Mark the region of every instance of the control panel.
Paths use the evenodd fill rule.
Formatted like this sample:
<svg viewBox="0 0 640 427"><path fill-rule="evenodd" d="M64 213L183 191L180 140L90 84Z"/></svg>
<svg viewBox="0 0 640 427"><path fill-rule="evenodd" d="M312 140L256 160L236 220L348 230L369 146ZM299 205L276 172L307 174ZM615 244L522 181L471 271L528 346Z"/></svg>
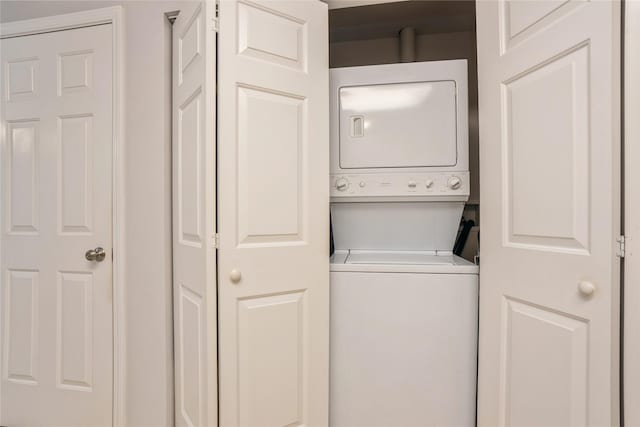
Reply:
<svg viewBox="0 0 640 427"><path fill-rule="evenodd" d="M468 196L470 191L469 186L469 172L432 172L428 173L356 174L350 175L340 174L331 176L331 197L382 197L435 196Z"/></svg>

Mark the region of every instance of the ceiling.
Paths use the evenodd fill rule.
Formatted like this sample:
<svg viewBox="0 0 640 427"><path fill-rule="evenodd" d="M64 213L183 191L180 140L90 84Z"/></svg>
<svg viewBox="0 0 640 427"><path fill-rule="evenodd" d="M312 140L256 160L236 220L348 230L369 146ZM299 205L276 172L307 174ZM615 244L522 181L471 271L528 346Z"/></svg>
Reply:
<svg viewBox="0 0 640 427"><path fill-rule="evenodd" d="M467 0L417 0L352 7L329 9L329 16L330 42L337 42L380 38L397 37L401 28L409 26L416 29L417 34L424 34L475 31L475 2Z"/></svg>

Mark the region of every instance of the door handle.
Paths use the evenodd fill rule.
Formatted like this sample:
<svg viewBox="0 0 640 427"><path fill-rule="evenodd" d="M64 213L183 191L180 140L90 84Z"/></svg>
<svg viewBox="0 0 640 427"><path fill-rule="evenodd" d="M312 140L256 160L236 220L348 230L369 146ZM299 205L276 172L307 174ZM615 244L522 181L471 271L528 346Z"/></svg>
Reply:
<svg viewBox="0 0 640 427"><path fill-rule="evenodd" d="M586 297L590 297L595 291L596 289L595 285L591 282L587 281L582 281L578 283L578 288L580 292L580 293Z"/></svg>
<svg viewBox="0 0 640 427"><path fill-rule="evenodd" d="M89 261L94 261L101 262L106 258L106 254L105 250L101 247L96 247L95 249L91 249L86 251L85 256L86 260Z"/></svg>
<svg viewBox="0 0 640 427"><path fill-rule="evenodd" d="M235 269L232 269L230 273L230 281L231 279L232 283L237 284L241 279L241 273L239 270Z"/></svg>

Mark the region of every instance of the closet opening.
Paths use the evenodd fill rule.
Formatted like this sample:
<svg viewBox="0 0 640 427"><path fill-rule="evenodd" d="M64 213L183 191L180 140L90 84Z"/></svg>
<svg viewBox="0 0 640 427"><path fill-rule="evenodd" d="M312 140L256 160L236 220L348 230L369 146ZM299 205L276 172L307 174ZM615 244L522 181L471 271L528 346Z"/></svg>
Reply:
<svg viewBox="0 0 640 427"><path fill-rule="evenodd" d="M330 350L330 425L336 427L354 425L475 425L476 413L479 269L478 86L476 52L475 1L406 1L329 10L330 114L331 305Z"/></svg>

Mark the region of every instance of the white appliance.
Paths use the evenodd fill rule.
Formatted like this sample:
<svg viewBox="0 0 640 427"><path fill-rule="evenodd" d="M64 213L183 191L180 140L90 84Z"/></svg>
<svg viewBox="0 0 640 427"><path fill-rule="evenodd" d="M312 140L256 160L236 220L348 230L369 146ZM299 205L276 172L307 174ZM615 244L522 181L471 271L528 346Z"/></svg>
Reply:
<svg viewBox="0 0 640 427"><path fill-rule="evenodd" d="M409 196L411 200L420 200L415 196L422 196L429 200L454 200L464 203L469 196L467 60L442 61L330 69L331 147L330 151L332 183L331 194L335 201L356 197L391 197L395 200L403 196Z"/></svg>
<svg viewBox="0 0 640 427"><path fill-rule="evenodd" d="M331 260L331 335L330 424L334 427L415 426L470 427L475 425L478 295L478 266L451 254L464 205L469 195L467 99L467 65L465 60L430 62L331 69L331 216L335 251Z"/></svg>

